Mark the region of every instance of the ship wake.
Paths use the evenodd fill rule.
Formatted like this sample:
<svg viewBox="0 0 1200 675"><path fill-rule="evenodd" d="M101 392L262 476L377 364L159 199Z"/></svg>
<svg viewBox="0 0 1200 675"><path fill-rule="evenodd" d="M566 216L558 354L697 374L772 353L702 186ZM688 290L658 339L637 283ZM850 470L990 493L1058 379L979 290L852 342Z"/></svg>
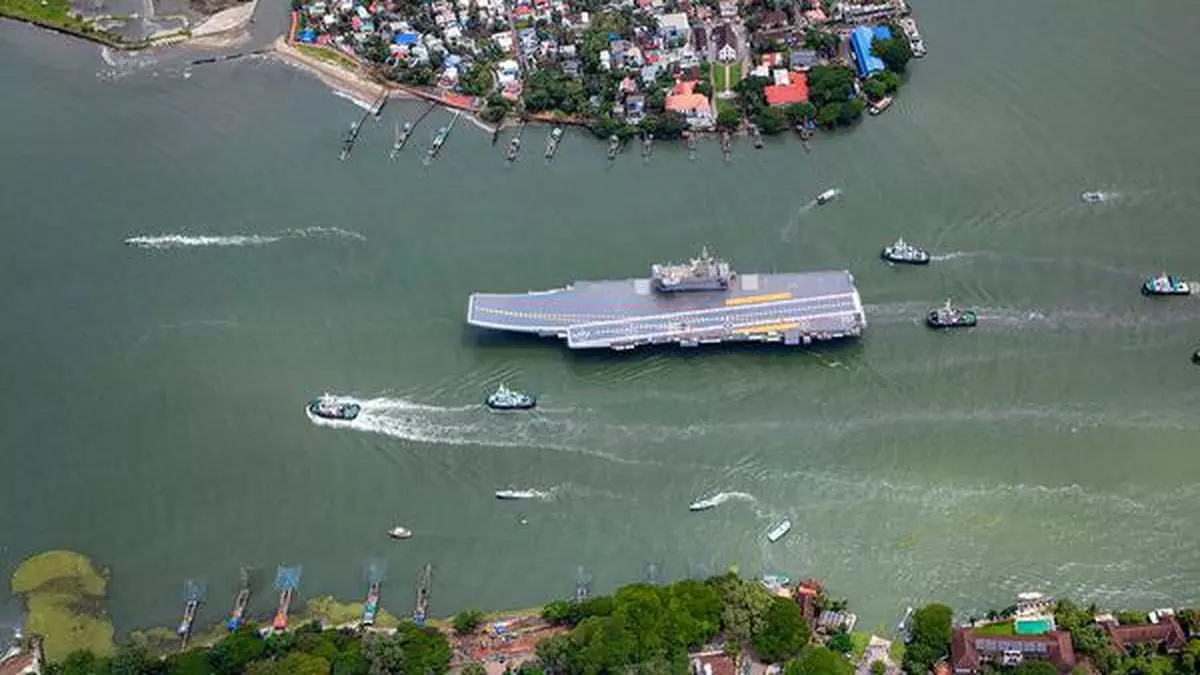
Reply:
<svg viewBox="0 0 1200 675"><path fill-rule="evenodd" d="M365 241L366 237L356 232L334 227L312 226L314 227L288 229L271 234L201 235L179 234L142 235L125 238L124 243L130 247L152 250L161 250L187 248L227 247L244 247L263 246L289 239L318 238L340 238Z"/></svg>

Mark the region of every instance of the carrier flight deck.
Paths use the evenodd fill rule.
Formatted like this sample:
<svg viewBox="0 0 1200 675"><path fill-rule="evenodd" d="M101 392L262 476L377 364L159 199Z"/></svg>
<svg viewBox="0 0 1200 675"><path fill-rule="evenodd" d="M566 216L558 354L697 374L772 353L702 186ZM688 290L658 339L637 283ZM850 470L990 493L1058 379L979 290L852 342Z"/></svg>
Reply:
<svg viewBox="0 0 1200 675"><path fill-rule="evenodd" d="M651 278L604 281L581 281L562 289L521 294L472 293L469 302L467 323L484 328L564 338L571 349L602 348L624 350L643 345L675 343L684 346L739 341L781 342L790 345L861 335L866 323L862 304L849 271L825 271L777 274L736 274L727 263L704 252L686 265L653 265Z"/></svg>

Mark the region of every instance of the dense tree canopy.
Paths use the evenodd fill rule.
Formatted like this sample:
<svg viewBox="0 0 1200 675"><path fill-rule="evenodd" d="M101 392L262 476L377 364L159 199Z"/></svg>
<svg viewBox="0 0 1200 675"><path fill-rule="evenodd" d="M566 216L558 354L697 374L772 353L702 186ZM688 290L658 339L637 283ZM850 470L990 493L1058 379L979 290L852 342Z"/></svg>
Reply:
<svg viewBox="0 0 1200 675"><path fill-rule="evenodd" d="M754 650L764 662L778 663L797 656L809 641L810 631L797 603L790 599L774 597L766 615L766 619L763 627L754 638Z"/></svg>
<svg viewBox="0 0 1200 675"><path fill-rule="evenodd" d="M901 74L905 72L908 63L913 55L909 39L901 35L888 39L873 39L871 45L871 51L884 62L885 67L891 72Z"/></svg>
<svg viewBox="0 0 1200 675"><path fill-rule="evenodd" d="M534 112L556 110L569 114L580 111L585 105L587 95L582 84L577 78L569 77L560 68L544 68L536 71L526 77L523 97L527 109Z"/></svg>
<svg viewBox="0 0 1200 675"><path fill-rule="evenodd" d="M947 654L952 637L952 609L944 604L931 604L917 610L912 618L911 640L905 651L903 664L905 671L913 675L925 675L935 662Z"/></svg>
<svg viewBox="0 0 1200 675"><path fill-rule="evenodd" d="M808 645L803 649L798 658L788 663L784 671L784 675L852 675L854 669L850 662L843 656L821 645Z"/></svg>

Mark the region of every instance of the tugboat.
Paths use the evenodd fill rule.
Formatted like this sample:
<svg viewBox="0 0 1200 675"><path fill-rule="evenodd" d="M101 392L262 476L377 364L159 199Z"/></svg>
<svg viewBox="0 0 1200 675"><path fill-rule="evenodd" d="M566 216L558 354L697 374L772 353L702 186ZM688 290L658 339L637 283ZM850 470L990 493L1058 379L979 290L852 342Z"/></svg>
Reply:
<svg viewBox="0 0 1200 675"><path fill-rule="evenodd" d="M890 262L917 265L927 265L930 261L930 257L927 252L911 244L904 241L903 238L898 238L893 244L884 248L881 253L881 257Z"/></svg>
<svg viewBox="0 0 1200 675"><path fill-rule="evenodd" d="M525 410L534 408L536 404L536 397L509 389L501 383L496 391L486 398L486 405L493 410Z"/></svg>
<svg viewBox="0 0 1200 675"><path fill-rule="evenodd" d="M310 414L321 418L333 420L350 421L355 419L361 411L361 405L351 402L340 402L328 394L313 399L306 408Z"/></svg>
<svg viewBox="0 0 1200 675"><path fill-rule="evenodd" d="M1190 295L1192 291L1190 284L1180 276L1170 275L1163 273L1158 276L1146 279L1141 288L1141 292L1145 295Z"/></svg>
<svg viewBox="0 0 1200 675"><path fill-rule="evenodd" d="M953 306L951 300L947 299L943 307L930 310L927 315L927 325L932 328L947 328L972 327L977 324L977 313L972 310L962 310Z"/></svg>

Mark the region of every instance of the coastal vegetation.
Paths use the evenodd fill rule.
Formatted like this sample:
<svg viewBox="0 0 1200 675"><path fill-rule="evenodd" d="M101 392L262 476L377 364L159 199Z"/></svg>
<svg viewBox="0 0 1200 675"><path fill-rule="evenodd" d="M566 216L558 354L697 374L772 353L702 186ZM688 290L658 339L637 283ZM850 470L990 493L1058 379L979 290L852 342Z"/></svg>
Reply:
<svg viewBox="0 0 1200 675"><path fill-rule="evenodd" d="M357 71L358 67L356 63L347 56L331 49L301 44L294 45L297 50L304 54L350 71Z"/></svg>
<svg viewBox="0 0 1200 675"><path fill-rule="evenodd" d="M55 550L36 555L22 562L13 573L11 580L12 593L22 598L28 610L26 627L29 632L45 636L44 649L49 659L61 659L74 649L82 649L102 657L112 653L114 629L111 620L103 611L102 603L106 594L107 578L104 572L96 568L87 557L73 551Z"/></svg>

